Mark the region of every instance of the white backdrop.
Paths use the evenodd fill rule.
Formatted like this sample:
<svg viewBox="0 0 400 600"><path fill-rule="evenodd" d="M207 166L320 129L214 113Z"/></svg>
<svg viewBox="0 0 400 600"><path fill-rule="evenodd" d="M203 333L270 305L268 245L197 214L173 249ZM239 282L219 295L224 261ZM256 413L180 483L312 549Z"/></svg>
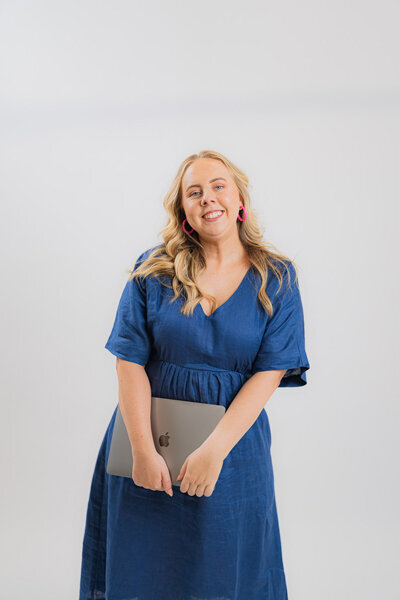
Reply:
<svg viewBox="0 0 400 600"><path fill-rule="evenodd" d="M97 452L118 399L114 357L104 349L127 274L139 254L162 240L157 234L167 220L161 203L179 165L186 156L202 149L217 149L237 164L250 176L252 200L268 239L298 263L306 326L306 347L311 366L306 387L276 390L266 407L271 422L273 463L285 570L290 600L399 600L399 533L399 333L399 198L400 85L398 65L400 4L393 1L234 2L40 1L3 1L0 6L0 118L1 268L2 278L1 437L2 599L69 600L78 597L81 551L89 489Z"/></svg>

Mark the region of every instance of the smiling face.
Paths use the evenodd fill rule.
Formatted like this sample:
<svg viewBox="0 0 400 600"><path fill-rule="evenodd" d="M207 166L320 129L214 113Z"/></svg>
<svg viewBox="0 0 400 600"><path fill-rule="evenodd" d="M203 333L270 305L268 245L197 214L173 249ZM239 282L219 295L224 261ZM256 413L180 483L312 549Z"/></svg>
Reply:
<svg viewBox="0 0 400 600"><path fill-rule="evenodd" d="M181 189L182 205L187 220L185 226L189 231L191 227L204 239L209 239L222 236L228 232L233 232L237 235L237 218L241 202L239 191L229 171L221 161L209 158L203 158L197 160L188 167L182 179ZM218 213L207 220L204 215L207 213Z"/></svg>

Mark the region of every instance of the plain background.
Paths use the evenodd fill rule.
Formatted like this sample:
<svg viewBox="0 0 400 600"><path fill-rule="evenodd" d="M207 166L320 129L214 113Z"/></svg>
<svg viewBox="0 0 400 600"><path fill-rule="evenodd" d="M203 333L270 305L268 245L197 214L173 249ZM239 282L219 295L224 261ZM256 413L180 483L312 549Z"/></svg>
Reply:
<svg viewBox="0 0 400 600"><path fill-rule="evenodd" d="M53 1L24 2L12 0L0 3L1 234L2 460L2 597L9 599L68 600L78 597L81 551L90 485L97 453L118 399L114 357L104 349L129 270L140 253L161 241L158 233L167 220L161 203L183 158L204 148L222 152L249 175L253 205L268 240L297 262L306 323L306 347L311 365L307 387L277 390L265 407L271 420L273 465L289 600L399 600L399 517L399 247L395 236L399 234L399 3L392 1L219 2Z"/></svg>

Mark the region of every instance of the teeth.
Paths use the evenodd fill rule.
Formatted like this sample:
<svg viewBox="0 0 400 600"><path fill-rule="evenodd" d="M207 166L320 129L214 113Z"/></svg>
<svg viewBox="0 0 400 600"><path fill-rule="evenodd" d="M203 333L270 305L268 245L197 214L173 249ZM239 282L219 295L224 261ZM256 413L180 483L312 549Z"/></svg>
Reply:
<svg viewBox="0 0 400 600"><path fill-rule="evenodd" d="M218 211L216 212L207 214L207 215L202 218L208 219L206 218L214 218L220 215L224 211Z"/></svg>

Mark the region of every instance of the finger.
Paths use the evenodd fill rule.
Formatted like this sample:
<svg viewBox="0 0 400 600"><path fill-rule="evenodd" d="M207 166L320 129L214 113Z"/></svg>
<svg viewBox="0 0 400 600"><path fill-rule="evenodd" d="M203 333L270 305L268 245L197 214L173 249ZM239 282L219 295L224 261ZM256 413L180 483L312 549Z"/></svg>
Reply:
<svg viewBox="0 0 400 600"><path fill-rule="evenodd" d="M189 488L189 483L187 479L188 478L183 477L180 487L180 490L182 493L186 493L188 488Z"/></svg>
<svg viewBox="0 0 400 600"><path fill-rule="evenodd" d="M196 490L198 486L197 485L196 483L191 483L188 488L188 492L187 492L190 496L194 496L196 494Z"/></svg>
<svg viewBox="0 0 400 600"><path fill-rule="evenodd" d="M207 485L205 488L204 492L204 496L208 497L211 496L215 488L215 485Z"/></svg>
<svg viewBox="0 0 400 600"><path fill-rule="evenodd" d="M196 495L196 496L200 497L204 495L204 491L207 486L203 484L204 485L198 485L195 493Z"/></svg>
<svg viewBox="0 0 400 600"><path fill-rule="evenodd" d="M178 476L177 475L177 480L179 480L183 478L185 474L186 470L185 462L182 466Z"/></svg>
<svg viewBox="0 0 400 600"><path fill-rule="evenodd" d="M173 495L171 480L169 472L163 471L161 475L162 487L162 488L166 493L172 497Z"/></svg>

